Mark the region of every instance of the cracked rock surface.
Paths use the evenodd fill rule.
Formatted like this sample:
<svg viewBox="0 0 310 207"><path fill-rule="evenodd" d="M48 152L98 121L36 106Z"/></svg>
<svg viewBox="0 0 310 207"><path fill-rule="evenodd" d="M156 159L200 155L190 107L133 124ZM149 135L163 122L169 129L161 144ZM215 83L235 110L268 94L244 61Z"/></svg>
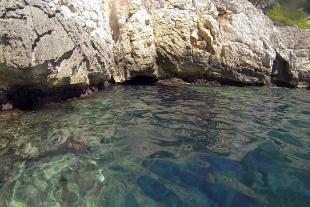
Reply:
<svg viewBox="0 0 310 207"><path fill-rule="evenodd" d="M84 86L102 83L108 81L123 82L139 76L146 76L156 78L181 78L185 79L198 78L246 84L266 85L280 81L283 85L309 87L309 43L310 39L309 30L287 27L275 27L269 19L249 1L245 0L0 0L0 91L6 91L15 86L29 86L43 90L71 85Z"/></svg>
<svg viewBox="0 0 310 207"><path fill-rule="evenodd" d="M79 84L83 85L102 81L109 80L110 74L107 68L113 67L113 57L111 39L108 27L108 21L103 14L103 8L100 0L85 1L57 1L47 0L43 1L33 0L0 0L0 36L1 40L0 55L0 77L1 81L5 81L10 85L34 85L41 88L52 87L74 84Z"/></svg>
<svg viewBox="0 0 310 207"><path fill-rule="evenodd" d="M114 78L118 83L136 76L143 75L165 78L181 78L185 79L200 78L235 83L261 85L267 85L278 82L282 85L296 87L309 87L309 81L309 38L309 30L305 30L290 28L278 28L263 14L262 10L256 8L251 2L243 0L145 0L120 0L109 2L112 18L112 32L116 38L114 39L115 57L117 68ZM291 48L292 45L299 45L299 47ZM281 60L284 64L276 64ZM304 45L302 51L298 48Z"/></svg>

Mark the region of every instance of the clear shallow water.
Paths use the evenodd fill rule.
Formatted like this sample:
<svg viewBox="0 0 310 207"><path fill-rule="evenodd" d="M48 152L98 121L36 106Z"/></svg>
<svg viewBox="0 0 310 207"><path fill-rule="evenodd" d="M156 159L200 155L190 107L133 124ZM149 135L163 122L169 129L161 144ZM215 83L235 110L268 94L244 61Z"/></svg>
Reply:
<svg viewBox="0 0 310 207"><path fill-rule="evenodd" d="M117 87L106 90L94 97L49 106L36 112L24 112L16 111L0 113L0 207L53 207L150 206L273 206L308 206L310 202L310 92L306 90L292 90L281 88L247 88L225 87L214 88L151 86Z"/></svg>

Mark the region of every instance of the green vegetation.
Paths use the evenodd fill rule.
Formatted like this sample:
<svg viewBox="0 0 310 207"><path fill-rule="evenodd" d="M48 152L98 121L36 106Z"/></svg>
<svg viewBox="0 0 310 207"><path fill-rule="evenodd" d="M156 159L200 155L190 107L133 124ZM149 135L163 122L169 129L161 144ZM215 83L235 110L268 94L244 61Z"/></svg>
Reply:
<svg viewBox="0 0 310 207"><path fill-rule="evenodd" d="M283 4L280 3L275 5L268 11L267 12L267 16L269 16L271 20L273 20L276 24L281 25L293 26L295 25L300 27L301 28L310 28L310 19L307 14L303 9L304 8L295 8L290 6L292 5Z"/></svg>

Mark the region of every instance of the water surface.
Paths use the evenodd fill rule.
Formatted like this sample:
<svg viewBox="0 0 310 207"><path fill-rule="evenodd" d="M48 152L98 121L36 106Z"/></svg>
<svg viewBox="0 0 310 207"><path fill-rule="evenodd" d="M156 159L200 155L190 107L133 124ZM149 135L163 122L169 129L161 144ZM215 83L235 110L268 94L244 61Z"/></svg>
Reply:
<svg viewBox="0 0 310 207"><path fill-rule="evenodd" d="M90 207L119 206L124 207L143 206L191 206L195 207L204 206L308 206L310 202L310 92L306 90L294 90L282 88L193 87L145 86L124 86L107 89L91 98L51 105L34 112L13 111L0 113L0 207Z"/></svg>

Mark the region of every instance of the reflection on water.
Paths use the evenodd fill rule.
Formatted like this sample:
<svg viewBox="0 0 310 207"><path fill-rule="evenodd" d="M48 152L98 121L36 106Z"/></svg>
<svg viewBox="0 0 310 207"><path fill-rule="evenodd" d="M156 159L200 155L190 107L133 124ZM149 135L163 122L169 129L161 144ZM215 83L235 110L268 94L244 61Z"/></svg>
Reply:
<svg viewBox="0 0 310 207"><path fill-rule="evenodd" d="M92 98L53 105L36 112L24 112L16 111L0 113L0 207L52 207L153 206L307 206L310 202L310 92L305 90L292 90L280 88L243 88L227 87L215 88L153 86L117 87L108 89Z"/></svg>

